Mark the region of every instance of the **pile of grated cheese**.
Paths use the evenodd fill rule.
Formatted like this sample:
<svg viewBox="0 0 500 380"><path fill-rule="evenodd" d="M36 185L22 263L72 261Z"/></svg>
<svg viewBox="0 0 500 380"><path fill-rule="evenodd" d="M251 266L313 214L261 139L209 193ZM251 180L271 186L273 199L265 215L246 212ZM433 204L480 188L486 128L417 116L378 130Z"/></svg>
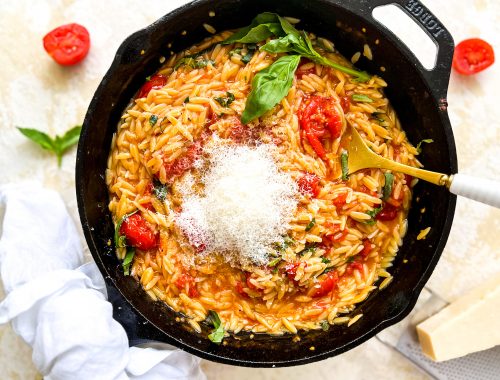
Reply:
<svg viewBox="0 0 500 380"><path fill-rule="evenodd" d="M180 186L183 199L182 210L176 217L176 223L195 248L203 247L200 254L221 253L227 262L234 266L262 265L268 263L268 253L273 244L282 242L297 206L298 192L297 185L290 175L279 170L273 157L275 146L263 144L255 147L236 145L228 145L217 142L205 148L207 168L200 179L204 186L204 195L198 195L189 190L189 186Z"/></svg>

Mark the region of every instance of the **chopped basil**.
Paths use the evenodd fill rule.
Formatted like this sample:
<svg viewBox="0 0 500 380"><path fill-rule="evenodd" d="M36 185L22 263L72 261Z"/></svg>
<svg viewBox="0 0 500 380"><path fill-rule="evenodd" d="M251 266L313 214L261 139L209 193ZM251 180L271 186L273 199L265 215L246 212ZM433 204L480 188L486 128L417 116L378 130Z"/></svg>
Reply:
<svg viewBox="0 0 500 380"><path fill-rule="evenodd" d="M223 107L227 108L235 99L235 98L234 94L230 92L226 92L226 97L215 97L214 100L215 100Z"/></svg>
<svg viewBox="0 0 500 380"><path fill-rule="evenodd" d="M349 264L355 261L355 256L351 256L346 259L346 263Z"/></svg>
<svg viewBox="0 0 500 380"><path fill-rule="evenodd" d="M376 208L372 210L368 211L367 210L367 214L372 218L366 222L365 223L369 225L374 225L375 223L375 218L377 215L377 214L381 212L383 208L381 205L379 208Z"/></svg>
<svg viewBox="0 0 500 380"><path fill-rule="evenodd" d="M422 140L417 144L416 149L418 153L421 153L422 149L422 144L425 143L432 143L435 141L432 139L424 139Z"/></svg>
<svg viewBox="0 0 500 380"><path fill-rule="evenodd" d="M310 231L314 226L316 223L316 222L315 218L312 218L312 219L308 224L305 229L306 232Z"/></svg>
<svg viewBox="0 0 500 380"><path fill-rule="evenodd" d="M184 65L188 66L195 69L203 68L210 64L215 66L215 62L209 59L204 59L203 54L208 50L206 49L194 54L187 55L179 60L174 67L174 71L175 70Z"/></svg>
<svg viewBox="0 0 500 380"><path fill-rule="evenodd" d="M247 52L243 57L242 55L241 61L246 64L250 62L255 53L257 49L256 45L254 44L251 44L247 45Z"/></svg>
<svg viewBox="0 0 500 380"><path fill-rule="evenodd" d="M299 256L301 256L305 254L310 252L314 252L317 249L318 245L317 243L312 243L314 244L306 244L306 245L303 250L298 253Z"/></svg>
<svg viewBox="0 0 500 380"><path fill-rule="evenodd" d="M326 269L320 274L320 276L324 274L326 274L336 269L335 268L335 267L331 266L331 267L324 268Z"/></svg>
<svg viewBox="0 0 500 380"><path fill-rule="evenodd" d="M383 189L383 196L382 198L384 201L388 199L390 196L391 195L394 181L394 175L391 173L387 172L383 175L385 176L385 181Z"/></svg>
<svg viewBox="0 0 500 380"><path fill-rule="evenodd" d="M351 96L352 100L353 100L357 102L363 102L372 103L373 101L374 100L365 95L361 94L354 94Z"/></svg>
<svg viewBox="0 0 500 380"><path fill-rule="evenodd" d="M146 77L146 81L150 81L151 79L151 75Z"/></svg>
<svg viewBox="0 0 500 380"><path fill-rule="evenodd" d="M43 149L53 152L57 158L58 165L60 168L62 161L62 156L69 148L78 143L81 131L81 126L75 126L69 130L62 136L57 135L53 138L43 132L34 129L17 127L18 130L26 137L39 145Z"/></svg>
<svg viewBox="0 0 500 380"><path fill-rule="evenodd" d="M293 239L288 236L284 236L282 244L277 242L273 244L275 249L279 251L283 251L285 250L295 242Z"/></svg>
<svg viewBox="0 0 500 380"><path fill-rule="evenodd" d="M165 200L168 193L168 187L166 184L162 184L160 181L155 179L153 182L153 192L156 197L161 201Z"/></svg>
<svg viewBox="0 0 500 380"><path fill-rule="evenodd" d="M120 234L120 229L122 225L123 222L129 217L137 212L139 210L136 210L131 213L124 215L117 223L115 227L115 231L114 236L115 246L118 248L122 248L126 246L126 238L125 236Z"/></svg>
<svg viewBox="0 0 500 380"><path fill-rule="evenodd" d="M221 343L224 337L224 329L222 325L221 321L216 311L210 310L209 313L209 319L212 324L214 328L214 330L208 336L209 339L213 342L219 344Z"/></svg>
<svg viewBox="0 0 500 380"><path fill-rule="evenodd" d="M270 267L273 267L277 265L282 259L281 257L278 257L274 259L268 263L269 268Z"/></svg>
<svg viewBox="0 0 500 380"><path fill-rule="evenodd" d="M348 180L349 171L348 166L348 153L345 151L341 153L341 158L342 180Z"/></svg>
<svg viewBox="0 0 500 380"><path fill-rule="evenodd" d="M158 116L153 114L153 115L150 116L149 121L150 125L153 126L157 123L158 120Z"/></svg>
<svg viewBox="0 0 500 380"><path fill-rule="evenodd" d="M190 100L189 96L185 98L183 102L184 103L189 103L190 101Z"/></svg>
<svg viewBox="0 0 500 380"><path fill-rule="evenodd" d="M381 123L384 123L385 121L384 119L379 116L380 115L381 115L383 114L378 112L374 112L371 114L372 118Z"/></svg>
<svg viewBox="0 0 500 380"><path fill-rule="evenodd" d="M327 320L322 320L320 323L320 325L323 331L328 331L329 329L330 325Z"/></svg>
<svg viewBox="0 0 500 380"><path fill-rule="evenodd" d="M328 264L332 261L331 260L325 257L322 257L322 263Z"/></svg>
<svg viewBox="0 0 500 380"><path fill-rule="evenodd" d="M122 266L125 277L126 276L130 275L130 267L132 263L133 259L135 255L135 248L133 247L127 247L127 249L125 257L122 263Z"/></svg>

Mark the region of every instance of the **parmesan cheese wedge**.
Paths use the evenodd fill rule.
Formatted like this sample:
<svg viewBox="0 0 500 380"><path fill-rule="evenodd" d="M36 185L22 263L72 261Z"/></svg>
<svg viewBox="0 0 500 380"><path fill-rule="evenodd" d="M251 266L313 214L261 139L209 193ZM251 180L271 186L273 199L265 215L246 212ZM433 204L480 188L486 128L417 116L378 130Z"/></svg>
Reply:
<svg viewBox="0 0 500 380"><path fill-rule="evenodd" d="M500 274L494 278L458 299L432 317L417 325L418 336L423 352L434 361L443 361L463 356L471 353L488 349L500 344Z"/></svg>

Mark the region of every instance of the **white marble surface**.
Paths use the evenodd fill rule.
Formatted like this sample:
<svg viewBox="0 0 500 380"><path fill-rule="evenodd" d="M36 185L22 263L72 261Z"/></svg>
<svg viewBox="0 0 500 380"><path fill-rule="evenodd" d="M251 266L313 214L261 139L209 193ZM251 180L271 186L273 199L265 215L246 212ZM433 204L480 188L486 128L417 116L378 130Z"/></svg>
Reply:
<svg viewBox="0 0 500 380"><path fill-rule="evenodd" d="M179 0L110 1L88 0L39 0L0 1L0 184L29 179L38 181L61 192L77 224L78 220L74 186L74 172L75 150L66 155L61 169L57 168L55 158L32 144L19 134L15 126L33 127L55 134L82 122L87 106L97 85L108 67L121 41L135 30L147 25L185 1ZM462 77L452 73L449 96L449 111L455 135L461 172L481 176L500 179L500 108L498 102L500 83L500 62L475 77ZM429 286L448 301L483 279L500 273L500 250L497 243L500 226L500 211L465 199L459 199L455 221L443 256L431 278ZM429 378L398 353L375 339L343 355L317 363L293 368L275 369L252 369L233 367L207 362L203 364L209 379L312 379L319 380L340 377L344 379L366 379L379 378L424 379ZM452 33L456 41L478 36L488 40L500 52L500 2L496 0L427 0L427 5ZM53 27L70 22L79 22L89 29L92 40L92 47L86 60L79 66L67 68L57 66L44 52L41 41L44 34ZM0 378L8 380L41 378L31 364L30 351L15 335L9 326L0 326ZM406 20L394 17L394 26L404 34ZM418 37L411 33L407 36L412 44L419 45Z"/></svg>

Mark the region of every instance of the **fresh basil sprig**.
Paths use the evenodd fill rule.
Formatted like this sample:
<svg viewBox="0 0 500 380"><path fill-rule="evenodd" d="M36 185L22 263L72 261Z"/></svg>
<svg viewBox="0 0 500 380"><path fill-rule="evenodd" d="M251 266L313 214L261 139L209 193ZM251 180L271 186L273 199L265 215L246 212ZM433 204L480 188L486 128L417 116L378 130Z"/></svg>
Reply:
<svg viewBox="0 0 500 380"><path fill-rule="evenodd" d="M288 93L293 81L295 71L300 61L300 55L288 55L280 58L271 65L257 73L252 81L252 90L247 98L246 106L241 119L243 124L246 124L252 120L261 116L266 112L271 109L283 99Z"/></svg>
<svg viewBox="0 0 500 380"><path fill-rule="evenodd" d="M416 149L418 153L421 153L422 149L422 144L425 143L432 143L435 141L432 139L424 139L422 140L417 144Z"/></svg>
<svg viewBox="0 0 500 380"><path fill-rule="evenodd" d="M319 54L314 48L311 41L305 32L300 32L285 19L274 13L265 12L256 16L250 25L239 30L223 42L223 44L240 43L259 43L273 36L277 37L264 45L259 49L273 54L284 53L293 53L285 62L282 57L269 66L263 74L259 76L262 71L258 73L252 82L252 90L247 100L245 110L242 116L242 122L246 124L270 110L286 96L292 84L294 74L298 66L300 56L304 57L323 65L328 66L355 77L358 82L367 82L370 78L369 74L346 67L331 61Z"/></svg>
<svg viewBox="0 0 500 380"><path fill-rule="evenodd" d="M214 330L208 336L209 339L213 342L219 344L221 343L224 337L224 329L222 325L221 321L216 311L210 310L209 313L209 318L211 322L214 327Z"/></svg>
<svg viewBox="0 0 500 380"><path fill-rule="evenodd" d="M56 135L54 139L45 133L35 129L17 127L18 130L25 136L42 147L44 149L54 153L57 157L58 166L60 167L62 162L62 156L69 148L78 143L81 131L81 126L75 126L69 130L62 136Z"/></svg>

